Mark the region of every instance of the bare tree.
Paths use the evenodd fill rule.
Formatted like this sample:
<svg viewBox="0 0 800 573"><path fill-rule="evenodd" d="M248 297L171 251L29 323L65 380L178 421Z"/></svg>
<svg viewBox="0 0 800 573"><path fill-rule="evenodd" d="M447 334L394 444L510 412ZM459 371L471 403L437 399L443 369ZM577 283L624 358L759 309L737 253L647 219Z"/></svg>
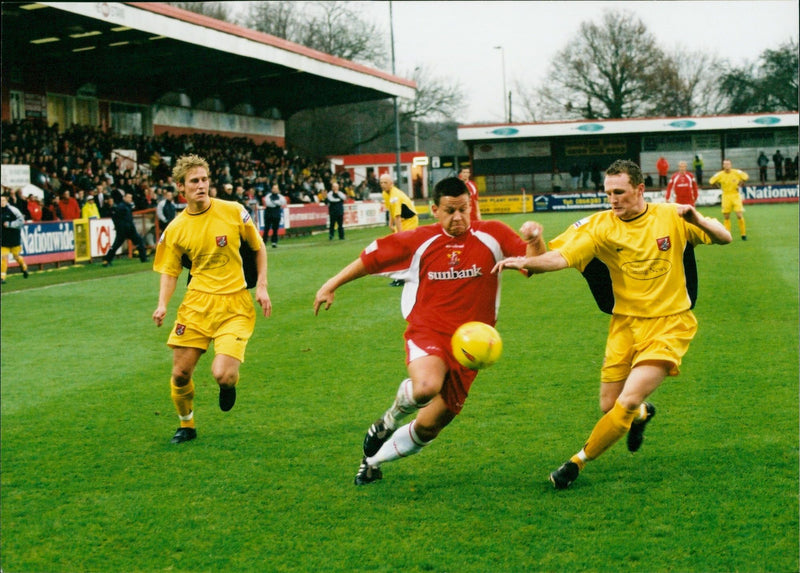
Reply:
<svg viewBox="0 0 800 573"><path fill-rule="evenodd" d="M723 100L717 87L719 70L724 69L725 63L715 56L702 52L692 52L679 50L664 56L655 74L649 77L646 87L649 96L644 108L646 114L652 116L664 116L668 117L702 115L720 113L723 108Z"/></svg>
<svg viewBox="0 0 800 573"><path fill-rule="evenodd" d="M657 45L654 38L636 16L626 11L606 11L600 23L586 22L581 24L578 34L568 42L566 47L556 54L551 66L547 85L538 90L537 94L522 92L523 107L529 115L535 115L534 108L539 108L541 118L557 119L578 118L592 119L634 117L646 114L652 107L650 90L663 78L665 69L669 70L671 61ZM671 70L669 77L675 77Z"/></svg>
<svg viewBox="0 0 800 573"><path fill-rule="evenodd" d="M385 63L387 50L382 35L373 23L364 20L349 2L328 0L308 2L297 2L286 0L269 0L248 3L248 10L242 21L243 26L263 32L339 57L349 60L380 67Z"/></svg>
<svg viewBox="0 0 800 573"><path fill-rule="evenodd" d="M225 2L167 2L166 4L185 10L199 14L205 15L222 21L233 22L230 3Z"/></svg>
<svg viewBox="0 0 800 573"><path fill-rule="evenodd" d="M348 60L370 64L380 67L385 64L387 51L383 35L372 22L365 21L351 6L349 2L329 0L310 3L308 17L302 30L302 36L296 41L304 45Z"/></svg>
<svg viewBox="0 0 800 573"><path fill-rule="evenodd" d="M271 0L273 1L248 2L246 12L242 18L241 24L245 27L282 38L291 41L295 41L299 38L302 21L302 3L286 0Z"/></svg>

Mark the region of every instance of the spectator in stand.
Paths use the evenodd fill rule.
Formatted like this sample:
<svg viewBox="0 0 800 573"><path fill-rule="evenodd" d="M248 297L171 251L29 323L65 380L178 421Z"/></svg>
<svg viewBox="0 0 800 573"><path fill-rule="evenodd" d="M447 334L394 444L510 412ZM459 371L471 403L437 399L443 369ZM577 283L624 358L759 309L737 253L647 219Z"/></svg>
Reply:
<svg viewBox="0 0 800 573"><path fill-rule="evenodd" d="M237 185L235 188L235 193L233 199L236 202L240 204L246 208L248 208L248 202L245 193L244 187L241 185Z"/></svg>
<svg viewBox="0 0 800 573"><path fill-rule="evenodd" d="M696 154L693 161L693 168L695 173L695 177L698 185L703 185L703 174L704 162L701 154Z"/></svg>
<svg viewBox="0 0 800 573"><path fill-rule="evenodd" d="M220 199L234 202L235 198L233 190L233 186L231 183L227 183L222 186L222 191L219 197Z"/></svg>
<svg viewBox="0 0 800 573"><path fill-rule="evenodd" d="M134 201L131 193L126 193L121 204L115 205L112 213L112 217L115 229L116 237L108 253L104 256L103 267L110 266L113 262L116 252L123 244L126 240L130 240L137 248L141 263L146 263L148 259L146 247L143 239L137 232L133 217Z"/></svg>
<svg viewBox="0 0 800 573"><path fill-rule="evenodd" d="M773 160L775 171L775 181L784 181L784 172L783 170L784 166L783 157L780 150L776 150L776 151L772 158Z"/></svg>
<svg viewBox="0 0 800 573"><path fill-rule="evenodd" d="M694 206L698 197L698 186L694 178L691 173L687 172L687 161L679 161L679 171L672 176L667 186L665 200L666 202L670 202L671 195L674 193L674 202Z"/></svg>
<svg viewBox="0 0 800 573"><path fill-rule="evenodd" d="M656 164L656 168L659 176L659 187L663 187L667 185L668 179L669 164L665 157L660 156Z"/></svg>
<svg viewBox="0 0 800 573"><path fill-rule="evenodd" d="M759 168L759 175L761 184L765 184L767 180L767 169L769 160L763 151L761 151L757 159L757 164Z"/></svg>
<svg viewBox="0 0 800 573"><path fill-rule="evenodd" d="M369 187L366 180L362 180L356 188L356 198L359 200L369 200Z"/></svg>
<svg viewBox="0 0 800 573"><path fill-rule="evenodd" d="M470 179L471 175L471 171L470 167L462 167L459 173L458 178L462 180L468 188L470 196L470 219L471 223L481 220L481 214L479 202L478 190L476 184Z"/></svg>
<svg viewBox="0 0 800 573"><path fill-rule="evenodd" d="M92 192L89 192L83 205L81 209L81 218L85 219L100 218L99 210L97 205L94 199Z"/></svg>
<svg viewBox="0 0 800 573"><path fill-rule="evenodd" d="M0 263L0 277L2 284L6 284L6 280L8 265L8 255L12 255L19 265L24 278L28 279L28 267L21 255L21 229L25 223L25 219L22 213L14 206L9 202L9 198L5 195L0 196L0 216L2 219L2 235L0 239L2 247L0 255L3 257Z"/></svg>
<svg viewBox="0 0 800 573"><path fill-rule="evenodd" d="M572 183L572 189L576 191L579 187L580 182L581 168L577 163L573 163L569 170L570 175Z"/></svg>
<svg viewBox="0 0 800 573"><path fill-rule="evenodd" d="M650 188L653 187L653 180L652 176L648 173L646 175L645 173L644 183L646 188Z"/></svg>
<svg viewBox="0 0 800 573"><path fill-rule="evenodd" d="M31 219L30 213L28 209L28 201L23 197L23 193L21 189L12 189L10 192L9 201L16 209L20 211L26 221Z"/></svg>
<svg viewBox="0 0 800 573"><path fill-rule="evenodd" d="M555 167L551 176L551 184L553 193L558 193L562 191L563 185L563 178L558 168L559 167Z"/></svg>
<svg viewBox="0 0 800 573"><path fill-rule="evenodd" d="M106 194L104 201L99 207L99 211L101 218L113 218L114 206L114 199L112 195Z"/></svg>
<svg viewBox="0 0 800 573"><path fill-rule="evenodd" d="M592 182L594 186L594 190L597 192L602 190L602 186L603 178L599 164L593 163L591 167L591 174Z"/></svg>
<svg viewBox="0 0 800 573"><path fill-rule="evenodd" d="M43 207L42 212L42 221L44 222L57 221L61 220L61 214L59 206L59 199L56 197L52 197L47 204Z"/></svg>
<svg viewBox="0 0 800 573"><path fill-rule="evenodd" d="M794 169L793 163L791 158L788 155L784 160L784 176L787 180L791 180L795 178Z"/></svg>
<svg viewBox="0 0 800 573"><path fill-rule="evenodd" d="M258 206L260 202L260 197L258 194L255 186L251 185L247 189L244 196L245 204L252 217L257 221L257 214Z"/></svg>
<svg viewBox="0 0 800 573"><path fill-rule="evenodd" d="M66 190L62 192L59 202L59 208L62 220L70 220L79 219L81 216L81 211L78 202L71 194L69 190Z"/></svg>
<svg viewBox="0 0 800 573"><path fill-rule="evenodd" d="M281 194L279 185L276 182L269 193L265 195L263 200L265 208L265 220L264 239L267 240L268 234L272 248L277 248L278 244L280 223L283 210L287 203L285 197Z"/></svg>
<svg viewBox="0 0 800 573"><path fill-rule="evenodd" d="M27 201L28 211L30 215L30 220L34 222L38 222L42 220L42 213L43 209L39 197L33 194L30 194Z"/></svg>
<svg viewBox="0 0 800 573"><path fill-rule="evenodd" d="M347 199L346 194L340 190L339 183L335 180L331 182L331 189L326 195L326 202L328 203L329 217L329 240L333 240L335 227L338 227L338 236L340 240L344 240L345 234L343 225L344 211L344 205Z"/></svg>
<svg viewBox="0 0 800 573"><path fill-rule="evenodd" d="M149 186L145 185L144 191L139 194L139 201L135 201L137 210L156 209L158 204L158 199L156 193L156 188L153 186Z"/></svg>
<svg viewBox="0 0 800 573"><path fill-rule="evenodd" d="M105 199L109 194L107 181L101 180L94 192L94 200L98 207L98 209L101 209L105 201Z"/></svg>
<svg viewBox="0 0 800 573"><path fill-rule="evenodd" d="M162 231L175 217L177 213L176 207L174 201L174 193L170 190L166 190L162 199L158 204L156 210L157 217Z"/></svg>

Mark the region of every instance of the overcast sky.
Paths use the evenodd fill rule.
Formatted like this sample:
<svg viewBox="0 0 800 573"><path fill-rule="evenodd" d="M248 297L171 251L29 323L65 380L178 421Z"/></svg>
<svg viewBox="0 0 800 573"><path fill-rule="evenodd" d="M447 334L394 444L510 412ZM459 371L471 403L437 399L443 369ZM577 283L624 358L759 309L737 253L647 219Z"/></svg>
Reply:
<svg viewBox="0 0 800 573"><path fill-rule="evenodd" d="M735 65L756 60L764 49L778 47L781 43L798 37L798 5L796 1L694 1L611 2L567 1L452 1L440 2L396 1L392 3L397 74L410 77L415 67L423 63L433 75L458 80L462 85L468 104L459 121L464 123L484 121L501 122L504 114L502 61L504 54L506 73L506 88L513 91L514 81L520 81L529 86L541 83L554 56L577 33L581 23L588 20L599 21L605 9L628 9L641 19L663 48L669 50L681 47L688 50L710 52L728 60ZM357 2L364 16L389 29L389 2ZM504 50L492 49L501 44Z"/></svg>

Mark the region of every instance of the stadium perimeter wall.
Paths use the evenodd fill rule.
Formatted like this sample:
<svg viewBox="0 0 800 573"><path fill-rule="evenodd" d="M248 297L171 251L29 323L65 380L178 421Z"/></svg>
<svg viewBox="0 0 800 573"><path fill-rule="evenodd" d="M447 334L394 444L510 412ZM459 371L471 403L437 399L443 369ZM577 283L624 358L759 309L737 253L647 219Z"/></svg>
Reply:
<svg viewBox="0 0 800 573"><path fill-rule="evenodd" d="M91 260L107 254L116 237L113 221L109 218L27 223L21 229L21 253L29 265L64 264ZM328 227L328 207L323 204L304 205L296 204L284 207L279 235L306 234ZM345 204L344 223L345 228L380 226L386 224L386 210L383 202L364 201ZM134 212L134 220L138 231L149 248L154 248L161 231L154 209ZM264 225L264 208L259 208L253 219L263 235ZM117 254L132 256L133 245L121 246ZM16 261L9 254L9 267L17 266Z"/></svg>

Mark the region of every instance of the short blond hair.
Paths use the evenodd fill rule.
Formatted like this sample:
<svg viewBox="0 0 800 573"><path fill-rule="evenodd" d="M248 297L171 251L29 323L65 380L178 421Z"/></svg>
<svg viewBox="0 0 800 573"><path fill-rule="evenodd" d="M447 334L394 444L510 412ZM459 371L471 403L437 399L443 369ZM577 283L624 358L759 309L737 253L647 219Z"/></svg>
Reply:
<svg viewBox="0 0 800 573"><path fill-rule="evenodd" d="M185 179L188 172L197 167L204 167L208 173L210 170L208 162L203 158L194 154L181 156L176 162L172 172L172 176L174 181L181 184L185 184Z"/></svg>

